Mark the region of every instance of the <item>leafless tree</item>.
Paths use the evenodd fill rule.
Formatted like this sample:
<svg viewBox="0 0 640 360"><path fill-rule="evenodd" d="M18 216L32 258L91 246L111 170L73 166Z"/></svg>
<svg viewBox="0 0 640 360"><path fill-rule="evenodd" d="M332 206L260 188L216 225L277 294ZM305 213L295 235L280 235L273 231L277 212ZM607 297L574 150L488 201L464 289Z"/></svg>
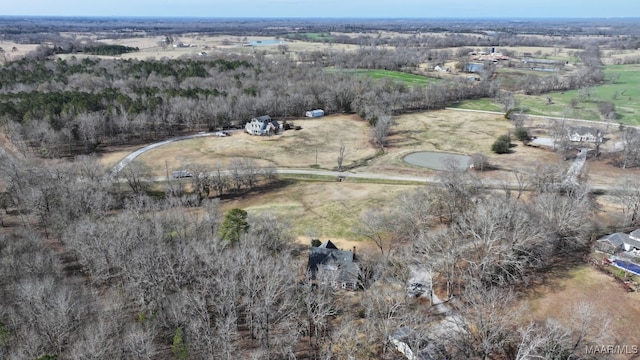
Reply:
<svg viewBox="0 0 640 360"><path fill-rule="evenodd" d="M594 359L606 359L613 358L615 354L588 354L588 347L601 346L611 342L609 320L598 314L596 309L590 303L578 302L567 314L569 325L564 324L554 318L548 318L543 322L539 323L531 322L525 327L519 329L520 340L515 358L519 360L536 358L557 359L577 358Z"/></svg>
<svg viewBox="0 0 640 360"><path fill-rule="evenodd" d="M340 142L337 159L338 170L340 173L343 169L343 164L346 154L346 144L345 146L344 142Z"/></svg>
<svg viewBox="0 0 640 360"><path fill-rule="evenodd" d="M522 312L512 308L515 298L514 294L510 291L493 287L488 289L476 284L476 286L468 287L460 305L456 309L456 314L450 317L451 326L441 335L451 338L439 340L450 343L453 347L452 356L456 358L473 358L484 359L505 357L509 348L514 346L517 339L513 330L514 325L518 322Z"/></svg>
<svg viewBox="0 0 640 360"><path fill-rule="evenodd" d="M496 100L499 104L501 104L503 108L502 110L505 112L509 112L510 110L514 109L518 106L519 102L511 91L499 91L497 95Z"/></svg>
<svg viewBox="0 0 640 360"><path fill-rule="evenodd" d="M383 114L378 116L372 130L372 138L375 144L379 146L381 150L384 150L392 123L392 119L390 115L386 114Z"/></svg>
<svg viewBox="0 0 640 360"><path fill-rule="evenodd" d="M315 275L315 280L311 281L310 276L307 276L308 280L301 290L301 301L307 324L307 329L305 329L309 337L309 344L314 350L317 357L320 352L320 348L324 339L328 334L329 326L332 319L338 312L334 290L332 285L337 279L337 273L334 271L326 271L319 268Z"/></svg>
<svg viewBox="0 0 640 360"><path fill-rule="evenodd" d="M393 233L390 231L391 227L389 223L390 220L386 214L378 210L367 210L362 216L355 230L360 235L372 241L378 249L383 257L389 255L393 241Z"/></svg>
<svg viewBox="0 0 640 360"><path fill-rule="evenodd" d="M621 168L634 167L640 165L640 136L635 128L629 127L624 127L622 131L622 142L623 146L621 162Z"/></svg>
<svg viewBox="0 0 640 360"><path fill-rule="evenodd" d="M225 174L220 163L216 163L214 171L211 178L212 184L218 195L222 195L228 187L229 183L229 176Z"/></svg>
<svg viewBox="0 0 640 360"><path fill-rule="evenodd" d="M123 176L125 179L127 184L135 194L141 194L147 191L150 185L149 180L151 173L149 167L142 163L141 162L133 161L120 172L120 176Z"/></svg>
<svg viewBox="0 0 640 360"><path fill-rule="evenodd" d="M640 180L635 176L625 176L619 179L613 184L614 188L612 194L617 201L616 201L622 208L622 213L623 217L622 226L637 226L640 222Z"/></svg>

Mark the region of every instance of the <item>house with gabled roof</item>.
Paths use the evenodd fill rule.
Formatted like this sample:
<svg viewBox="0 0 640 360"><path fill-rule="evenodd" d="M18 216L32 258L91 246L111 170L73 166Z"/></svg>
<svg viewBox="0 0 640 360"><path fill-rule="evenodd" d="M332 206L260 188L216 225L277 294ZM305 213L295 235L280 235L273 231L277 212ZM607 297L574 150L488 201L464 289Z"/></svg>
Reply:
<svg viewBox="0 0 640 360"><path fill-rule="evenodd" d="M273 119L268 115L264 115L259 117L253 118L245 126L245 131L252 135L272 135L278 133L280 130L280 124L274 119Z"/></svg>
<svg viewBox="0 0 640 360"><path fill-rule="evenodd" d="M576 126L568 129L568 133L567 135L570 141L575 142L581 142L602 143L603 138L601 130L593 127L583 126Z"/></svg>
<svg viewBox="0 0 640 360"><path fill-rule="evenodd" d="M310 248L307 270L311 278L315 281L317 272L321 270L325 271L336 272L331 285L336 288L340 288L350 290L356 290L358 285L358 281L360 269L356 263L355 246L353 251L341 250L336 247L329 239L319 246Z"/></svg>
<svg viewBox="0 0 640 360"><path fill-rule="evenodd" d="M625 251L625 252L637 250L640 250L640 229L637 229L629 234L619 232L605 236L597 240L596 245L596 249L610 254L614 254Z"/></svg>

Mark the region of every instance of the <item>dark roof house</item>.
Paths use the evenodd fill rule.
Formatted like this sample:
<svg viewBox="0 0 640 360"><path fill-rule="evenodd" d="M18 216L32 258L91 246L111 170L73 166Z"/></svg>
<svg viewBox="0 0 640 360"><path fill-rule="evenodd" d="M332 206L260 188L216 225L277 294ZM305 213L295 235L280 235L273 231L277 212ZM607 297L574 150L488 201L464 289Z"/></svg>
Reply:
<svg viewBox="0 0 640 360"><path fill-rule="evenodd" d="M629 235L620 232L618 233L610 234L601 238L597 240L596 245L596 249L610 254L614 254L623 250L623 245L629 240Z"/></svg>
<svg viewBox="0 0 640 360"><path fill-rule="evenodd" d="M332 286L350 290L354 290L357 288L359 272L359 268L355 261L355 251L347 251L338 249L329 239L318 247L311 247L310 249L307 269L314 280L318 271L321 270L336 272L335 280L333 282Z"/></svg>
<svg viewBox="0 0 640 360"><path fill-rule="evenodd" d="M597 240L596 245L596 249L607 253L614 254L623 251L627 251L640 250L640 229L637 229L629 235L622 233L616 233L605 236Z"/></svg>

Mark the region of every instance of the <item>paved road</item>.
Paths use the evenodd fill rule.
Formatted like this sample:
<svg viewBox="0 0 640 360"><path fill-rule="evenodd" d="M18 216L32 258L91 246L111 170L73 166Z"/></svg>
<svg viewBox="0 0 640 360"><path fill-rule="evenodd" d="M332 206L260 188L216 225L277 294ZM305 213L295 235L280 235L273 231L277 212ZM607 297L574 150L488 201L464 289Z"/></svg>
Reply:
<svg viewBox="0 0 640 360"><path fill-rule="evenodd" d="M211 136L215 133L210 133L201 133L189 135L178 137L149 145L139 149L135 151L128 155L114 166L109 173L108 177L112 179L116 177L129 163L139 156L146 152L173 142L197 138Z"/></svg>
<svg viewBox="0 0 640 360"><path fill-rule="evenodd" d="M578 177L586 161L587 153L589 149L587 148L579 148L580 151L576 158L568 170L566 177L563 182L563 185L568 186L566 185L571 185L578 186Z"/></svg>
<svg viewBox="0 0 640 360"><path fill-rule="evenodd" d="M274 170L279 174L311 175L336 177L369 179L393 181L398 181L419 182L430 183L437 182L437 178L432 178L412 176L384 175L385 174L365 173L339 172L335 171L306 169L287 169L282 168ZM174 142L179 141L203 137L214 136L214 133L207 132L183 136L148 145L133 152L116 164L112 168L108 175L109 178L113 179L117 177L120 172L136 158L146 152ZM161 181L166 180L166 177L159 177L155 179Z"/></svg>
<svg viewBox="0 0 640 360"><path fill-rule="evenodd" d="M422 183L438 183L439 179L433 176L429 177L381 174L377 173L351 172L342 172L325 170L305 169L278 168L274 171L279 174L309 175L350 178L367 179L389 181L400 181ZM214 136L214 133L207 132L184 136L179 137L152 144L139 149L128 155L114 166L107 176L111 179L115 179L122 170L132 161L137 157L146 152L173 142L203 137ZM483 186L490 188L504 188L505 185L504 181L496 180L488 180L484 179ZM601 191L610 191L612 187L605 185L591 185L592 190ZM584 164L584 159L580 156L575 161L582 164L575 164L578 169ZM510 188L516 189L519 185L515 182L505 184ZM166 177L157 177L155 181L167 181Z"/></svg>

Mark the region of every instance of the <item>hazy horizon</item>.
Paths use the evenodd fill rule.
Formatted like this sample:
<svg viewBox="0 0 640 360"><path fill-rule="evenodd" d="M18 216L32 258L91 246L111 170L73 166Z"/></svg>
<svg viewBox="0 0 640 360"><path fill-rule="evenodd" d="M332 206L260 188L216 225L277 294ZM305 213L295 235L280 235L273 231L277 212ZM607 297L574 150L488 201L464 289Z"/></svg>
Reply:
<svg viewBox="0 0 640 360"><path fill-rule="evenodd" d="M521 3L510 0L489 0L473 2L459 0L439 1L401 0L390 1L372 0L353 0L349 1L329 0L322 1L312 0L236 0L232 2L217 0L139 0L135 1L115 0L97 3L78 0L61 0L54 2L47 0L25 0L5 4L1 15L8 16L96 17L173 17L196 18L383 18L411 19L446 18L454 19L502 18L528 19L561 18L632 18L640 16L640 12L630 13L629 9L638 8L636 1L624 0L616 2L614 6L604 6L601 1L586 0L578 5L552 0L543 0L527 3Z"/></svg>

